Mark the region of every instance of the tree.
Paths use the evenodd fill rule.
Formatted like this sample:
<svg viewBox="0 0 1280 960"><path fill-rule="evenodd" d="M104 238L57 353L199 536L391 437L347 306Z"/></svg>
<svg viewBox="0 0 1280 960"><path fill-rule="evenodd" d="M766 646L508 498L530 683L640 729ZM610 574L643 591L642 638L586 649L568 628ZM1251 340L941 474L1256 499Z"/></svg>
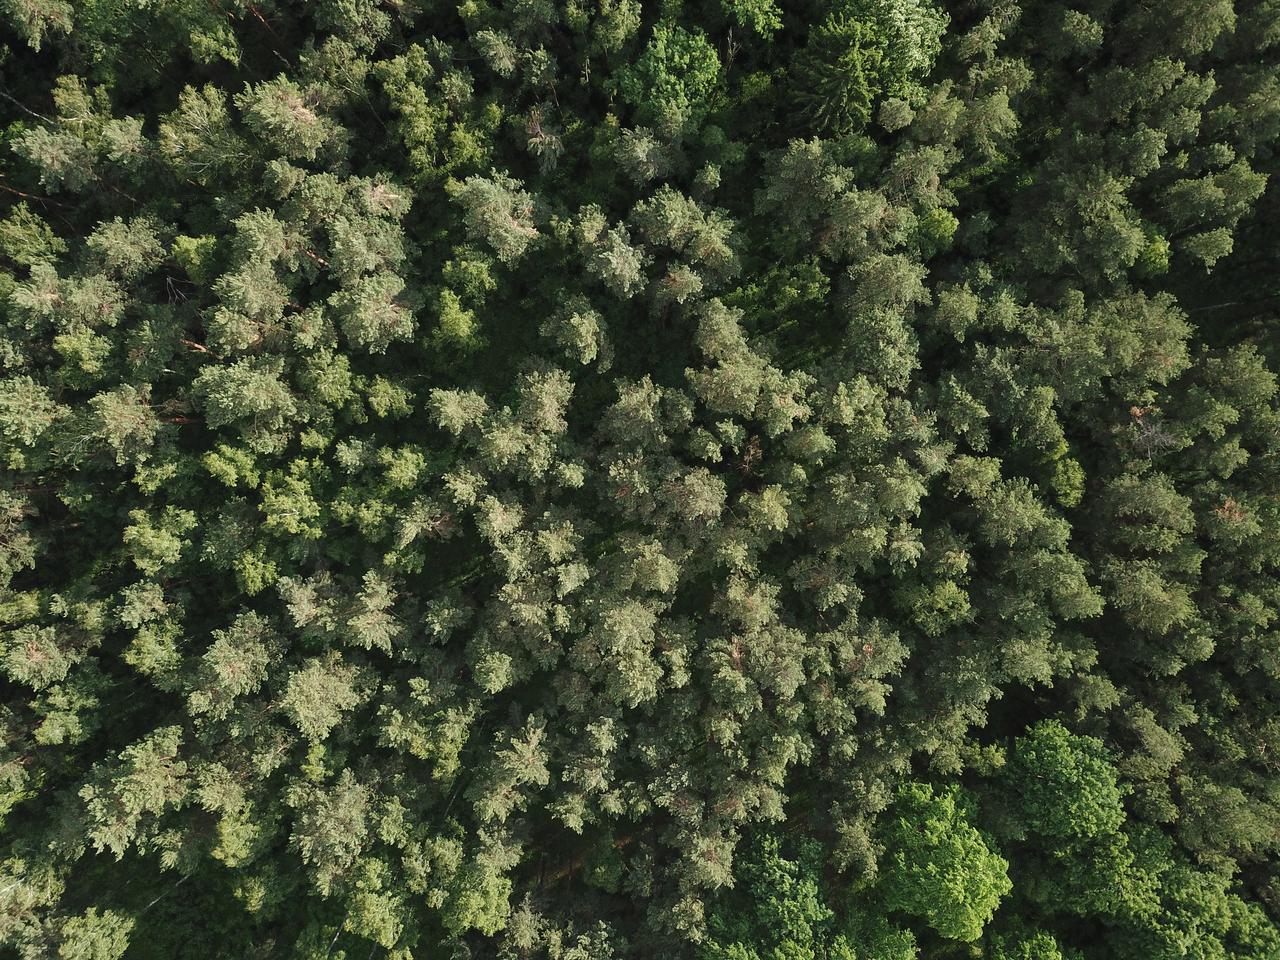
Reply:
<svg viewBox="0 0 1280 960"><path fill-rule="evenodd" d="M47 31L66 33L72 28L73 10L70 4L59 0L14 0L5 4L4 11L7 19L26 40L33 50L39 51L44 36Z"/></svg>
<svg viewBox="0 0 1280 960"><path fill-rule="evenodd" d="M1043 721L1016 741L1012 757L1001 777L1016 799L1017 810L1027 829L1050 843L1061 843L1069 847L1118 831L1125 818L1117 775L1104 745L1097 738L1074 736L1058 721Z"/></svg>
<svg viewBox="0 0 1280 960"><path fill-rule="evenodd" d="M129 935L134 925L134 921L111 911L100 912L91 906L82 915L68 918L61 930L61 942L58 948L58 956L67 960L116 960L124 954L129 945Z"/></svg>
<svg viewBox="0 0 1280 960"><path fill-rule="evenodd" d="M502 173L491 171L490 177L472 176L453 187L453 195L462 208L468 238L485 242L492 247L500 262L511 263L518 259L539 235L533 220L534 209L532 196L521 189L520 182Z"/></svg>
<svg viewBox="0 0 1280 960"><path fill-rule="evenodd" d="M785 857L778 836L764 836L746 856L737 871L742 881L740 893L712 915L709 923L711 938L700 950L702 956L726 960L770 956L794 958L813 958L819 956L853 956L851 950L833 930L834 912L825 904L818 873L820 850L811 842L802 845L797 857Z"/></svg>
<svg viewBox="0 0 1280 960"><path fill-rule="evenodd" d="M869 121L873 105L883 94L886 52L884 38L871 24L842 13L832 15L812 31L797 70L797 99L803 106L807 119L820 130L839 136L859 129Z"/></svg>
<svg viewBox="0 0 1280 960"><path fill-rule="evenodd" d="M861 130L871 119L874 106L882 96L918 98L912 82L928 73L941 50L941 40L948 18L928 2L890 3L879 0L861 0L843 5L811 30L794 73L795 93L807 120L819 130L837 136Z"/></svg>
<svg viewBox="0 0 1280 960"><path fill-rule="evenodd" d="M235 98L247 125L270 149L289 159L314 160L321 148L333 149L338 148L343 130L316 110L315 98L286 77L248 87Z"/></svg>
<svg viewBox="0 0 1280 960"><path fill-rule="evenodd" d="M205 413L208 425L213 429L235 425L251 449L267 453L281 443L283 428L296 416L297 408L294 398L280 377L284 366L280 361L240 360L228 366L209 366L193 380L192 391L197 403Z"/></svg>
<svg viewBox="0 0 1280 960"><path fill-rule="evenodd" d="M364 278L333 296L330 301L338 313L340 327L346 337L357 346L374 353L384 352L393 341L409 339L415 329L411 309L399 299L405 287L403 279L385 271Z"/></svg>
<svg viewBox="0 0 1280 960"><path fill-rule="evenodd" d="M706 116L710 99L720 79L720 63L714 47L701 31L691 31L670 23L663 22L656 25L641 56L619 74L616 81L619 94L635 111L636 120L640 125L656 127L666 138L674 140L694 130Z"/></svg>
<svg viewBox="0 0 1280 960"><path fill-rule="evenodd" d="M343 770L332 786L308 786L297 789L289 799L298 812L292 833L292 842L320 889L325 892L356 863L370 829L368 817L372 798L370 789L357 781L350 770Z"/></svg>
<svg viewBox="0 0 1280 960"><path fill-rule="evenodd" d="M87 840L100 852L109 850L119 861L132 845L147 849L160 841L159 821L164 814L183 805L188 799L188 764L179 758L182 732L177 726L156 730L125 749L113 760L98 766L78 795L83 804Z"/></svg>
<svg viewBox="0 0 1280 960"><path fill-rule="evenodd" d="M920 918L945 938L967 942L977 940L1002 899L1012 890L1005 860L989 846L980 833L966 820L954 794L938 795L926 784L912 783L902 787L883 832L886 853L879 884L887 907Z"/></svg>
<svg viewBox="0 0 1280 960"><path fill-rule="evenodd" d="M357 688L358 671L354 667L344 664L340 656L332 656L323 660L313 659L304 666L292 672L287 680L281 702L284 710L296 727L310 740L323 741L335 726L341 722L345 713L359 704L362 698Z"/></svg>

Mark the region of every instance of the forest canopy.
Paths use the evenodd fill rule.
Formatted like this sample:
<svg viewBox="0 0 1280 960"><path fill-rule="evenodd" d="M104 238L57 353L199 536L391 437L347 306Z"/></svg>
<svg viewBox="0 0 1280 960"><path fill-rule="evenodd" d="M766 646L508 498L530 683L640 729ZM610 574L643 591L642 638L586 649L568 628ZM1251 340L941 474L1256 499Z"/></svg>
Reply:
<svg viewBox="0 0 1280 960"><path fill-rule="evenodd" d="M0 0L0 960L677 960L1280 960L1280 2L1256 0Z"/></svg>

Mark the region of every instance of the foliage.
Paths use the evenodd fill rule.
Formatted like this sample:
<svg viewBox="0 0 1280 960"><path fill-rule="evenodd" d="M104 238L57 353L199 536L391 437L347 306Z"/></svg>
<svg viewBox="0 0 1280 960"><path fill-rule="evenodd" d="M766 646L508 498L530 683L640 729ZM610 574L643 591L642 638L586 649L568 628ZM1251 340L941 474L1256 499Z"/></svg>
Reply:
<svg viewBox="0 0 1280 960"><path fill-rule="evenodd" d="M720 74L720 64L715 49L701 31L692 31L664 22L655 26L650 40L634 63L620 71L617 81L618 90L623 100L632 106L639 124L655 126L665 134L674 137L692 129L705 117Z"/></svg>
<svg viewBox="0 0 1280 960"><path fill-rule="evenodd" d="M979 0L424 2L361 0L0 0L0 960L463 956L572 960L702 956L719 960L1265 958L1280 956L1280 386L1277 32L1271 0Z"/></svg>
<svg viewBox="0 0 1280 960"><path fill-rule="evenodd" d="M880 882L887 908L916 916L946 939L976 941L1001 900L1011 890L1006 861L991 850L977 830L966 821L953 795L936 796L926 784L913 783L905 785L890 809L884 835L886 853Z"/></svg>

